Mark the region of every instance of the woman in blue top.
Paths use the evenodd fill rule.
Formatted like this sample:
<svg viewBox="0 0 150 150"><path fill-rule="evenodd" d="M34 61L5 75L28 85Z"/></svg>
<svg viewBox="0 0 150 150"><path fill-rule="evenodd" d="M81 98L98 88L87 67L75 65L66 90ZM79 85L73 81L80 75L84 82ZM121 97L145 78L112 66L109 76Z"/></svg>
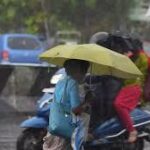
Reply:
<svg viewBox="0 0 150 150"><path fill-rule="evenodd" d="M83 60L72 59L65 61L64 66L67 75L62 79L58 82L56 86L54 96L55 94L55 100L58 102L60 102L64 93L64 88L65 90L65 101L63 101L63 103L71 113L80 118L81 115L82 117L82 112L84 111L84 107L85 101L81 100L79 90L79 84L80 84L84 81L85 75L86 74L89 67L89 62ZM53 149L51 145L49 148L49 150L66 150L65 145L64 139L59 138L59 144L61 140L63 144L57 146L56 143ZM75 150L79 150L81 147L81 145L76 145L72 148ZM83 134L80 134L80 139L84 139ZM51 136L50 137L50 138L54 137L55 136ZM58 140L58 136L56 139ZM52 145L53 145L51 142L50 142ZM67 87L66 85L67 82Z"/></svg>
<svg viewBox="0 0 150 150"><path fill-rule="evenodd" d="M67 60L64 64L64 67L67 75L61 80L57 83L55 90L55 97L56 101L60 102L63 94L66 83L67 81L67 85L65 91L65 101L63 103L68 106L68 109L73 112L73 113L77 115L81 113L82 111L82 106L79 91L79 84L81 84L83 82L85 75L87 72L89 65L90 64L86 61L81 60L69 59L71 60Z"/></svg>

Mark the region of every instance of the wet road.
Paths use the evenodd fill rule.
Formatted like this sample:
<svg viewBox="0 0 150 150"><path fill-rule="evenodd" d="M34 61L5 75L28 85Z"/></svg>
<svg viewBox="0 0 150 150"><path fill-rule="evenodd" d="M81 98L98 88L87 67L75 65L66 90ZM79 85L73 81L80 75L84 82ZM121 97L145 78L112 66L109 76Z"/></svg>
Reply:
<svg viewBox="0 0 150 150"><path fill-rule="evenodd" d="M0 150L16 150L16 140L19 134L20 134L22 129L20 128L19 127L20 122L26 118L26 116L12 113L7 113L9 114L0 114Z"/></svg>
<svg viewBox="0 0 150 150"><path fill-rule="evenodd" d="M22 130L19 126L20 122L24 120L27 116L28 115L23 115L11 113L9 113L4 115L0 114L0 150L16 150L16 140L18 136L21 132ZM150 144L147 144L146 142L146 146L144 150L150 150Z"/></svg>
<svg viewBox="0 0 150 150"><path fill-rule="evenodd" d="M18 113L13 110L9 109L8 110L8 106L7 109L5 108L2 114L0 111L0 150L16 150L16 142L17 138L23 129L22 130L19 126L20 123L28 117L28 115ZM150 150L150 144L146 142L144 150ZM2 110L1 107L3 105L0 105L0 110Z"/></svg>

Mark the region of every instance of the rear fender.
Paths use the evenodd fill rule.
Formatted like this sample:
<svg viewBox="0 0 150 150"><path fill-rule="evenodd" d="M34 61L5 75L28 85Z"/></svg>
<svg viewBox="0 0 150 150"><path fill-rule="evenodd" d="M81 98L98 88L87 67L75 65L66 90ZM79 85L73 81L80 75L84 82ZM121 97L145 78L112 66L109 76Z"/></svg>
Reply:
<svg viewBox="0 0 150 150"><path fill-rule="evenodd" d="M108 138L117 137L122 134L126 131L122 126L118 118L116 117L117 118L112 118L109 120L100 125L93 133L96 137L106 138L106 137ZM138 109L136 109L131 112L131 118L133 119L134 123L134 127L138 128L137 129L137 130L142 127L145 127L150 124L150 113L149 111L145 111Z"/></svg>
<svg viewBox="0 0 150 150"><path fill-rule="evenodd" d="M33 117L22 122L20 126L20 127L25 128L47 128L48 124L48 120L45 119L47 118L39 117L35 117L37 116Z"/></svg>

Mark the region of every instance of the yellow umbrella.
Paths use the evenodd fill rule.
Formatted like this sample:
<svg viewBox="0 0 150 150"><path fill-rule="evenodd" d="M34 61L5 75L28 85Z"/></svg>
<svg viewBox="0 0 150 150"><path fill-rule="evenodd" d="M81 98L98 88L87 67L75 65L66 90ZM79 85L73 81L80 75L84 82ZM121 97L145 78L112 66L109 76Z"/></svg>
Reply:
<svg viewBox="0 0 150 150"><path fill-rule="evenodd" d="M99 46L95 44L79 44L75 45L60 45L53 48L41 54L40 57L43 60L48 62L59 66L63 66L63 64L66 60L71 59L79 59L88 61L91 63L90 72L96 75L111 75L122 78L134 78L139 76L143 74L139 71L139 70L129 58L123 55L110 50L101 46Z"/></svg>

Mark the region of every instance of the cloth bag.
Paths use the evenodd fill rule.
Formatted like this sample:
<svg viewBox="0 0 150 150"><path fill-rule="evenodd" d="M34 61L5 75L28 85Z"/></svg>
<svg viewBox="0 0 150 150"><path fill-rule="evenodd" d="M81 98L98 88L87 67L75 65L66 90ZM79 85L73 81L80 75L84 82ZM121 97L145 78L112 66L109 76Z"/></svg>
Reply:
<svg viewBox="0 0 150 150"><path fill-rule="evenodd" d="M67 108L63 102L65 101L65 96L67 84L68 81L67 80L65 85L64 92L64 93L62 97L60 102L57 102L55 98L55 96L52 102L50 107L49 124L48 129L51 134L58 136L60 136L64 138L71 138L73 132L75 128L75 124L72 123L72 118L71 111L70 113L68 109L67 111Z"/></svg>
<svg viewBox="0 0 150 150"><path fill-rule="evenodd" d="M41 150L66 150L67 148L68 143L67 143L65 139L60 137L56 136L53 135L48 132L47 134L43 139L44 143L43 144L43 149Z"/></svg>

